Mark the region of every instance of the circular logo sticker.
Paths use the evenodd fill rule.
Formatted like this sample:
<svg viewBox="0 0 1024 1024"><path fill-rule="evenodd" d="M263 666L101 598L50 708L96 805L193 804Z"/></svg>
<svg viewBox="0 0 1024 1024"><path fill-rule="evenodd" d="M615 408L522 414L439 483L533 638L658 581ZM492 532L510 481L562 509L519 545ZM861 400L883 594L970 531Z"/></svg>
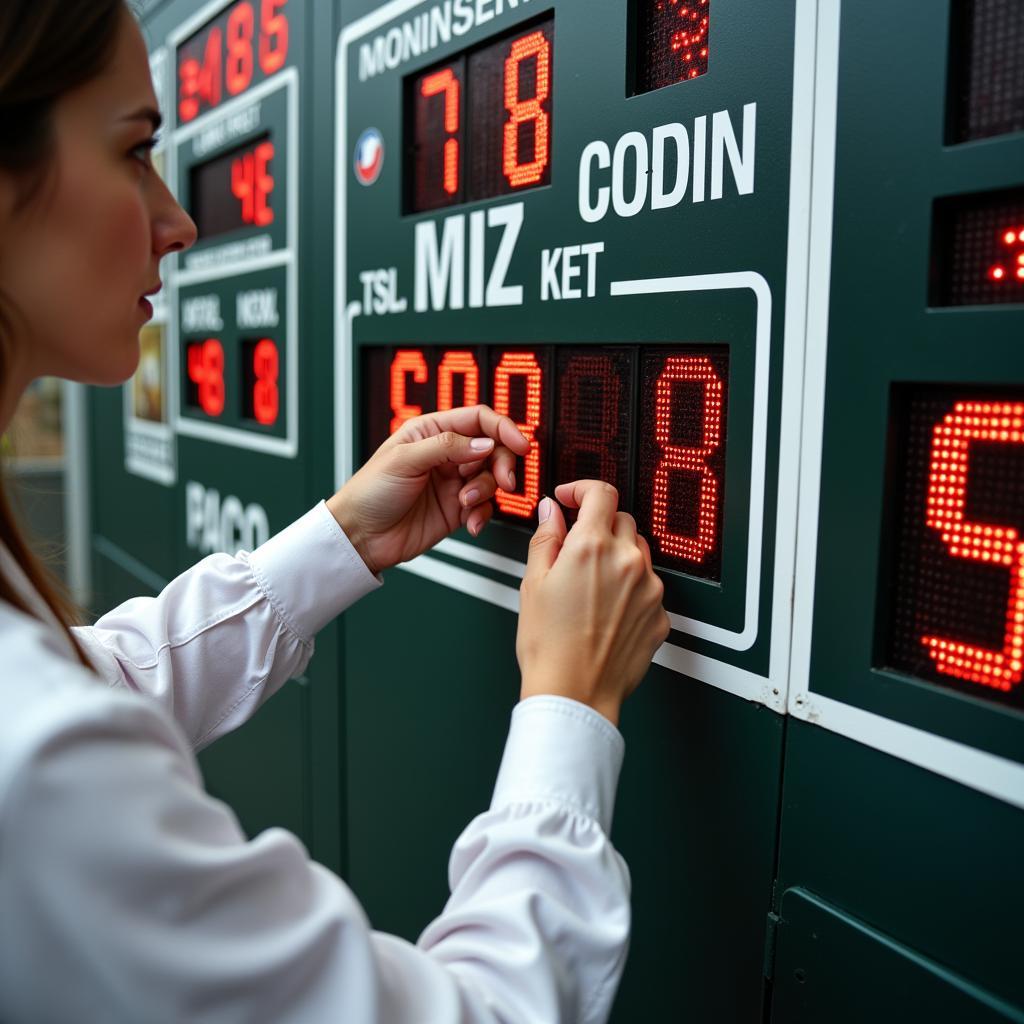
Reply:
<svg viewBox="0 0 1024 1024"><path fill-rule="evenodd" d="M356 144L354 156L354 170L357 180L364 186L372 185L378 178L382 167L384 156L384 142L381 134L376 128L369 128L362 133Z"/></svg>

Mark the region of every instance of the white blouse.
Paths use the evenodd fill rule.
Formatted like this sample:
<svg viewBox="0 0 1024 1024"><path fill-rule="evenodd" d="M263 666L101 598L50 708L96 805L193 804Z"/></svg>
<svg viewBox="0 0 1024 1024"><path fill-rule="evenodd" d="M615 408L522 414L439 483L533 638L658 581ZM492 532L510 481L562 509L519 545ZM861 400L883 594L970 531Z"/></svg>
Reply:
<svg viewBox="0 0 1024 1024"><path fill-rule="evenodd" d="M608 839L623 747L620 733L593 709L559 697L534 697L516 706L490 809L471 821L451 852L449 901L415 944L373 931L355 896L337 876L312 861L296 836L275 827L248 841L229 807L205 794L193 752L245 722L265 699L308 664L317 630L378 585L323 503L249 555L213 555L172 581L157 598L132 599L77 634L104 682L71 662L70 646L8 552L0 546L0 568L44 619L41 623L0 601L0 1021L14 1022L295 1022L361 1024L605 1021L624 965L630 922L628 870Z"/></svg>

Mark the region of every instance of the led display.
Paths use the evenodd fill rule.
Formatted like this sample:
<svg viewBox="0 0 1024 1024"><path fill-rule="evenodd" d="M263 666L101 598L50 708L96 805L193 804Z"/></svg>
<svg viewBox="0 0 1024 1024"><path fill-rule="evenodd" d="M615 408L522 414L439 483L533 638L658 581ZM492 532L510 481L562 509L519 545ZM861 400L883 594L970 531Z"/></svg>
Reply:
<svg viewBox="0 0 1024 1024"><path fill-rule="evenodd" d="M280 419L283 363L276 341L271 338L242 339L237 351L230 345L227 349L221 337L187 340L184 347L184 404L186 409L215 421L250 427L274 427Z"/></svg>
<svg viewBox="0 0 1024 1024"><path fill-rule="evenodd" d="M701 76L707 72L709 60L709 0L634 0L631 13L634 20L633 36L636 47L634 62L636 72L634 92L643 93Z"/></svg>
<svg viewBox="0 0 1024 1024"><path fill-rule="evenodd" d="M182 124L188 123L206 111L217 108L226 100L242 94L254 84L273 75L286 64L289 46L288 0L236 0L198 32L179 46L176 53L178 121Z"/></svg>
<svg viewBox="0 0 1024 1024"><path fill-rule="evenodd" d="M197 226L199 239L204 240L244 228L269 226L274 220L273 196L275 186L272 163L275 155L275 146L268 136L191 168L190 176L190 214Z"/></svg>
<svg viewBox="0 0 1024 1024"><path fill-rule="evenodd" d="M951 126L949 141L954 143L995 136L1024 129L1024 5L1018 0L953 0L949 50Z"/></svg>
<svg viewBox="0 0 1024 1024"><path fill-rule="evenodd" d="M931 305L942 306L1024 302L1024 188L997 192L951 197L935 201L933 222L933 257Z"/></svg>
<svg viewBox="0 0 1024 1024"><path fill-rule="evenodd" d="M527 28L522 28L407 79L407 141L406 186L409 212L418 212L511 193L549 183L552 124L553 18Z"/></svg>
<svg viewBox="0 0 1024 1024"><path fill-rule="evenodd" d="M882 666L973 694L1024 706L1024 555L1024 388L992 388L910 385L896 389L887 506L890 548L881 603Z"/></svg>
<svg viewBox="0 0 1024 1024"><path fill-rule="evenodd" d="M496 519L533 528L538 500L560 483L583 477L604 479L619 488L621 508L632 510L659 566L718 582L721 578L729 351L723 345L646 348L553 346L464 348L433 346L364 349L364 459L407 420L423 413L483 401L512 418L531 442L528 454L517 459L515 491L499 490L495 499Z"/></svg>

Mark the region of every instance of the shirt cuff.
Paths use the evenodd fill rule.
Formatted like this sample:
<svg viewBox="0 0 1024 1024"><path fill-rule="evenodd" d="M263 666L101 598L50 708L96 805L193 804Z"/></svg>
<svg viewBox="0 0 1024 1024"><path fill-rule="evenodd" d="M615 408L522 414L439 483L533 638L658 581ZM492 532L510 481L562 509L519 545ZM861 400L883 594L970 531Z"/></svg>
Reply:
<svg viewBox="0 0 1024 1024"><path fill-rule="evenodd" d="M309 640L324 626L360 598L383 584L382 578L371 573L324 502L318 505L252 552L247 558L254 576L276 611L301 638Z"/></svg>
<svg viewBox="0 0 1024 1024"><path fill-rule="evenodd" d="M610 833L616 791L624 753L624 741L618 730L598 712L574 700L552 695L529 697L515 707L491 806L493 811L511 803L553 801L566 805L596 820L606 834Z"/></svg>

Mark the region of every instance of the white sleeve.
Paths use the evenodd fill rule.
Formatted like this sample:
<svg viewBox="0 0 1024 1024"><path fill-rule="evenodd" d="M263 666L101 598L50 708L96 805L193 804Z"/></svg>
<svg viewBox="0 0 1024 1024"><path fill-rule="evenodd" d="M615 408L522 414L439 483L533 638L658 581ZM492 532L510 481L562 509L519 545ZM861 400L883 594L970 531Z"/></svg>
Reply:
<svg viewBox="0 0 1024 1024"><path fill-rule="evenodd" d="M178 722L196 750L244 723L286 680L302 673L313 652L313 637L324 625L381 582L372 575L323 502L251 553L211 555L176 578L156 597L131 599L99 619L94 626L74 630L98 672L111 686L126 686L156 699Z"/></svg>
<svg viewBox="0 0 1024 1024"><path fill-rule="evenodd" d="M274 828L247 842L228 808L202 793L193 758L177 731L150 703L95 687L70 707L64 694L26 716L0 783L0 907L0 1018L9 1023L79 1020L170 1022L286 1022L290 1024L551 1024L606 1021L624 960L629 928L628 873L606 837L623 749L620 735L594 711L561 698L531 698L516 709L491 809L472 822L452 852L450 903L415 944L372 931L355 897L340 879L310 860L296 837Z"/></svg>

